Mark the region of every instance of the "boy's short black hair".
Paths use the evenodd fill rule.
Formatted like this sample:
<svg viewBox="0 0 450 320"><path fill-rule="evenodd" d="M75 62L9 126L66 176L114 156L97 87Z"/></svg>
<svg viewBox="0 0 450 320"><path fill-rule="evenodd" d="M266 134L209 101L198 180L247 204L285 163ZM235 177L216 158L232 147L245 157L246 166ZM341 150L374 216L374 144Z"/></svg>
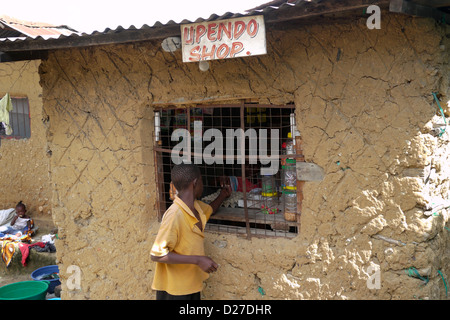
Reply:
<svg viewBox="0 0 450 320"><path fill-rule="evenodd" d="M173 184L178 191L181 191L186 189L192 181L196 179L201 177L201 173L199 168L193 164L186 164L182 163L174 166L171 172L171 179Z"/></svg>

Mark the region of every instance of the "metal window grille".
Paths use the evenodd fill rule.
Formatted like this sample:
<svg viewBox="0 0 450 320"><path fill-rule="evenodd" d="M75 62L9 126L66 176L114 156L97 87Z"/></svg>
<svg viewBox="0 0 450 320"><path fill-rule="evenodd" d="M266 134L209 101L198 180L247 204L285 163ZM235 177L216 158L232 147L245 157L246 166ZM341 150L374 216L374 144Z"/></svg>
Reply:
<svg viewBox="0 0 450 320"><path fill-rule="evenodd" d="M238 105L198 105L194 107L178 108L172 107L154 108L157 125L155 132L156 145L154 149L158 196L158 211L160 219L168 207L172 204L171 195L172 186L170 182L170 173L174 164L170 154L181 140L172 141L172 133L179 128L185 129L190 127L191 139L191 162L196 164L201 170L204 187L204 191L201 200L207 203L211 202L219 192L221 180L229 181L233 188L233 195L224 202L218 212L210 218L205 229L210 231L227 232L241 234L248 237L255 236L272 236L293 237L298 233L300 212L301 188L297 189L298 207L293 221L286 220L283 213L283 200L281 187L282 181L282 163L288 156L283 154L281 148L291 129L290 118L295 111L295 107L291 105L282 106L247 104ZM264 197L261 197L262 177L260 173L261 167L269 166L261 163L262 156L254 148L261 145L253 140L254 136L246 136L244 152L238 155L238 145L241 140L234 138L233 150L229 150L226 145L227 129L242 129L245 133L249 129L255 129L259 139L259 129L267 129L266 132L269 136L272 128L278 130L278 172L273 177L277 186L276 205L279 210L272 214L268 212ZM207 139L204 135L208 129L216 129L222 133L223 141L217 145L222 145L224 149L216 148L211 155L215 157L215 162L211 164L211 159L207 159L208 153L204 152L216 138ZM267 155L271 155L270 139L267 135ZM302 155L296 152L288 157L300 160ZM196 142L200 133L194 131L201 124L202 137ZM196 163L195 156L200 159L202 163ZM254 154L259 158L255 161ZM241 181L246 181L245 186ZM193 124L197 121L197 127Z"/></svg>
<svg viewBox="0 0 450 320"><path fill-rule="evenodd" d="M24 97L12 97L11 100L13 105L13 109L10 113L10 125L12 129L12 135L7 135L2 130L0 133L0 138L5 139L21 139L30 138L31 134L30 123L30 115L28 98Z"/></svg>

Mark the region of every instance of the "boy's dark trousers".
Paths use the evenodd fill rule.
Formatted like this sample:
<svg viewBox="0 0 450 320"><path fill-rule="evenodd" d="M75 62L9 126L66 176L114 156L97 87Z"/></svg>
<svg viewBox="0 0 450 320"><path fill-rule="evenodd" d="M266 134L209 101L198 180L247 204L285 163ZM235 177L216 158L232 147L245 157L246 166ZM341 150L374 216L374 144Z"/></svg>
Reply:
<svg viewBox="0 0 450 320"><path fill-rule="evenodd" d="M195 293L186 295L172 295L168 293L165 291L157 291L156 294L156 300L201 300L201 297L200 292Z"/></svg>

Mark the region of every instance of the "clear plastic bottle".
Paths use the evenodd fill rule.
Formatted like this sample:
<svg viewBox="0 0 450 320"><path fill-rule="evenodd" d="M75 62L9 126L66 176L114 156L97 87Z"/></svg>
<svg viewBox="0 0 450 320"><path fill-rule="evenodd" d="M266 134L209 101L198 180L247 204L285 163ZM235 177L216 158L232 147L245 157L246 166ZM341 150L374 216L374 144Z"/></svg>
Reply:
<svg viewBox="0 0 450 320"><path fill-rule="evenodd" d="M285 220L290 221L296 221L297 205L297 179L296 164L296 160L291 158L287 158L284 165L282 167L282 188L284 207L284 214Z"/></svg>
<svg viewBox="0 0 450 320"><path fill-rule="evenodd" d="M294 159L286 159L285 163L282 167L282 184L283 190L296 190L297 184L296 162L296 160Z"/></svg>
<svg viewBox="0 0 450 320"><path fill-rule="evenodd" d="M293 141L291 132L288 133L288 138L286 142L286 155L293 154L295 154L295 147Z"/></svg>
<svg viewBox="0 0 450 320"><path fill-rule="evenodd" d="M275 181L275 177L272 175L267 175L262 177L262 190L261 194L263 198L263 203L264 209L266 209L269 211L273 210L272 211L276 208L277 202L277 189Z"/></svg>
<svg viewBox="0 0 450 320"><path fill-rule="evenodd" d="M283 191L284 205L284 216L285 220L290 221L296 221L297 205L297 195L296 191L290 191L285 190Z"/></svg>

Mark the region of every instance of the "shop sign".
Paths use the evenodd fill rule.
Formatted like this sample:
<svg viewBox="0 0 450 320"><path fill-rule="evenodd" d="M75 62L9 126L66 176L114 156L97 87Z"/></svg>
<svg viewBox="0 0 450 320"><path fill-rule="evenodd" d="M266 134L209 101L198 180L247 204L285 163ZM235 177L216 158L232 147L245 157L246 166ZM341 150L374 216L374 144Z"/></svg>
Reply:
<svg viewBox="0 0 450 320"><path fill-rule="evenodd" d="M205 60L211 60L260 55L266 54L266 40L264 19L263 16L248 16L238 18L181 25L181 33L183 62L193 62Z"/></svg>

